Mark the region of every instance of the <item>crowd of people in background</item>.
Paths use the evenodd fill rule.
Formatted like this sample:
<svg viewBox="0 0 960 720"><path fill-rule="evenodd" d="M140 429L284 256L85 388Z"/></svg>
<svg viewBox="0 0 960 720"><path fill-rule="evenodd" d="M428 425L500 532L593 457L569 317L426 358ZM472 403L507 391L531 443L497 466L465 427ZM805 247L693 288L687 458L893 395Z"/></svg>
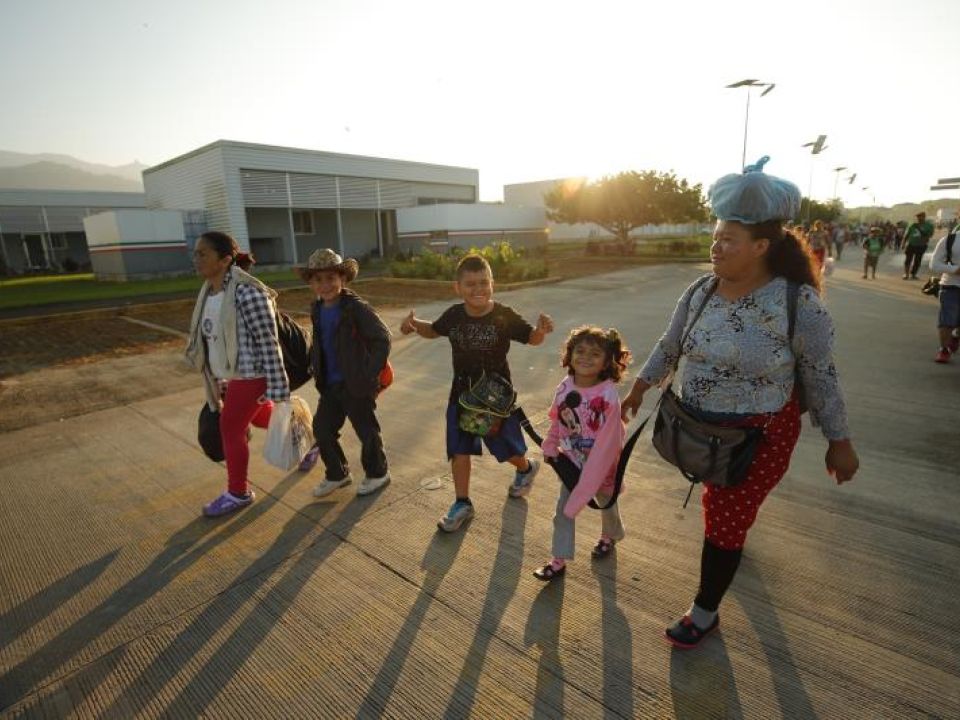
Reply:
<svg viewBox="0 0 960 720"><path fill-rule="evenodd" d="M845 250L853 246L863 251L863 279L876 279L880 258L885 252L904 253L902 280L918 280L924 255L930 250L935 230L934 225L922 211L917 213L913 222L900 221L896 223L888 221L866 224L861 222L849 223L816 221L793 226L790 231L807 244L825 274L831 271L833 262L841 259ZM924 289L925 293L938 296L940 301L938 320L939 347L935 357L936 363L947 363L955 353L960 352L960 338L957 331L960 326L960 267L954 258L955 229L939 238L932 251L929 268L932 275Z"/></svg>

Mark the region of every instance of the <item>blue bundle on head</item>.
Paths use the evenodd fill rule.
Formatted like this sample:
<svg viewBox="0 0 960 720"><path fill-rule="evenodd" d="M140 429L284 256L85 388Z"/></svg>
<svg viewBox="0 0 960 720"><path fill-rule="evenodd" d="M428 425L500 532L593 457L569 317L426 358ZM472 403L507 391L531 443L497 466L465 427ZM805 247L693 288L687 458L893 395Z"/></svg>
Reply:
<svg viewBox="0 0 960 720"><path fill-rule="evenodd" d="M762 167L770 160L769 156L764 156L756 164L747 166L742 174L728 174L719 179L708 189L708 199L717 218L725 221L729 220L749 224L755 224L773 220L789 220L799 213L801 198L801 192L796 185L786 180L765 174Z"/></svg>

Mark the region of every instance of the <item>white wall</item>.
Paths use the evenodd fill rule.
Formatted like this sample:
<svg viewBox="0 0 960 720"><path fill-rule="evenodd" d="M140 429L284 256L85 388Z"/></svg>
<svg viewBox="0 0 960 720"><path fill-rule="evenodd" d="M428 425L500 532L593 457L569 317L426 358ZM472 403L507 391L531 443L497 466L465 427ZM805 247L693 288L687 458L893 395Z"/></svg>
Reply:
<svg viewBox="0 0 960 720"><path fill-rule="evenodd" d="M548 226L543 208L526 208L495 204L470 204L452 203L400 209L396 211L398 234L438 231L466 231L489 230L495 231L518 230L541 230Z"/></svg>

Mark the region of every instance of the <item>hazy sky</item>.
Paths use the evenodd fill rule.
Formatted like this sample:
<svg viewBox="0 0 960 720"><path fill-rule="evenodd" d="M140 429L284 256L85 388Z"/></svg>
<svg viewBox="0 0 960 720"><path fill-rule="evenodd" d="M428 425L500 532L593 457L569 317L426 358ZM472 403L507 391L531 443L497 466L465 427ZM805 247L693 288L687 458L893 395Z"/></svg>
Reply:
<svg viewBox="0 0 960 720"><path fill-rule="evenodd" d="M219 138L465 166L480 169L481 200L499 200L503 184L575 175L597 176L627 169L671 170L705 184L740 167L745 92L723 86L750 77L778 84L769 96L753 99L747 156L772 155L767 171L793 179L806 193L812 160L800 145L824 132L828 147L813 168L813 197L833 197L834 167L844 164L859 174L853 187L840 182L840 196L850 205L906 201L960 195L927 190L939 177L960 176L960 0L744 0L608 1L450 0L62 0L1 0L0 5L0 149L27 152L57 152L115 165L138 160L153 165Z"/></svg>

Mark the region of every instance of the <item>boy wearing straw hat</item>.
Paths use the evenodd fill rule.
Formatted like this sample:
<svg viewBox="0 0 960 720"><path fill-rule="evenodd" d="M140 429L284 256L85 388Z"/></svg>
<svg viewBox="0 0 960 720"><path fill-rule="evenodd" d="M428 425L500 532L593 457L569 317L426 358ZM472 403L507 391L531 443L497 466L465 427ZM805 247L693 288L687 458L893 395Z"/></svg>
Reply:
<svg viewBox="0 0 960 720"><path fill-rule="evenodd" d="M357 495L368 495L387 485L390 480L379 424L375 413L377 396L381 390L381 372L386 368L391 345L390 332L370 305L346 287L358 275L359 267L354 258L343 259L331 249L320 249L311 254L306 265L296 267L297 272L310 286L317 298L311 306L313 341L311 349L311 367L320 398L313 425L316 443L298 467L303 472L310 471L320 457L326 468L325 479L313 489L314 496L323 497L352 482L349 466L339 441L340 431L348 417L361 443L361 462L366 476L358 484Z"/></svg>

